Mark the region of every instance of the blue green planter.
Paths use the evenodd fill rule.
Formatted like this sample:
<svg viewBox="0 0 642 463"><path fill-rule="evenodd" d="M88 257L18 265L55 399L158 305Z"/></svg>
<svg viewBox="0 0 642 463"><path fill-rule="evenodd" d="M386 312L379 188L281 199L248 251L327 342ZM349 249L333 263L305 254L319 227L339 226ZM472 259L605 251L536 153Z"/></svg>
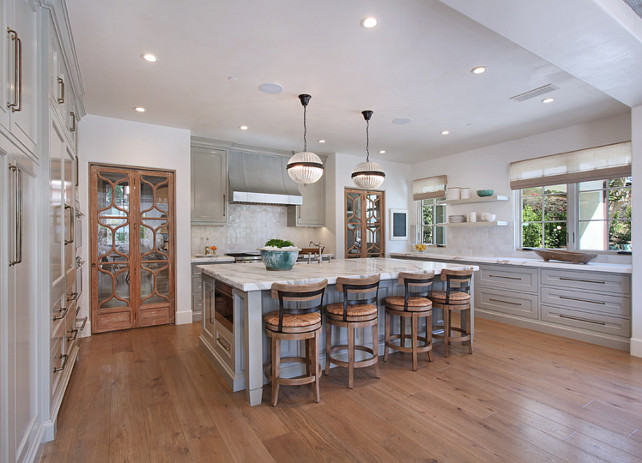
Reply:
<svg viewBox="0 0 642 463"><path fill-rule="evenodd" d="M261 256L264 264L267 270L283 271L292 269L297 260L299 252L298 250L290 250L286 251L276 250L261 250Z"/></svg>

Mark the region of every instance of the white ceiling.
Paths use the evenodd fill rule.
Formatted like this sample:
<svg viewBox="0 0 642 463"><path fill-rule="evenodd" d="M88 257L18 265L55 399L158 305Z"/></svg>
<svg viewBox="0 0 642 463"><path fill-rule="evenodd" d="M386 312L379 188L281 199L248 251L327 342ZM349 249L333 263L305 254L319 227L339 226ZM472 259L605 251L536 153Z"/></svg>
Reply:
<svg viewBox="0 0 642 463"><path fill-rule="evenodd" d="M303 148L302 108L296 95L309 92L312 96L308 110L308 149L318 152L338 152L365 155L365 123L360 112L368 108L374 111L370 126L372 157L405 162L416 162L625 112L629 107L611 96L606 71L590 86L583 74L565 72L565 57L555 57L556 66L519 45L437 0L112 0L66 0L85 89L84 99L87 113L189 129L192 135L280 150L299 151ZM553 104L541 104L541 97L521 102L511 101L510 97L549 83L560 89L547 95L557 99ZM280 95L268 95L257 91L263 82L277 82L286 89ZM484 0L486 10L501 16L507 0ZM508 32L500 31L511 40L529 23L523 14ZM378 16L380 24L368 31L359 24L366 15ZM157 54L159 61L151 65L140 58L145 51ZM477 76L469 71L480 64L489 67L487 73ZM391 124L396 117L411 117L412 123L404 125ZM547 40L541 57L561 43ZM621 70L611 61L611 75L622 80ZM538 30L550 38L558 25ZM572 0L587 3L604 3L612 0ZM132 107L141 105L148 110L140 115ZM241 125L250 126L248 131L238 130ZM320 138L329 140L324 145L317 143ZM450 135L440 135L441 130L450 130ZM447 0L457 6L463 1ZM539 43L531 33L529 40Z"/></svg>

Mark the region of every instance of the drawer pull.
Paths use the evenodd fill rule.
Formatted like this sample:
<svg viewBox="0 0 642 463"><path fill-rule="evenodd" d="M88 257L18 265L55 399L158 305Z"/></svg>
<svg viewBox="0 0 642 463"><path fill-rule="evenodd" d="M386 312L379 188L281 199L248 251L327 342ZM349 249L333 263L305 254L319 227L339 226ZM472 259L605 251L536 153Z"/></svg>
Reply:
<svg viewBox="0 0 642 463"><path fill-rule="evenodd" d="M605 322L602 322L585 318L579 317L570 316L562 314L559 314L559 317L562 318L568 319L585 322L591 323L599 325L605 325Z"/></svg>
<svg viewBox="0 0 642 463"><path fill-rule="evenodd" d="M583 279L579 279L564 277L559 277L559 280L564 281L582 282L584 283L605 284L607 283L605 281L589 280Z"/></svg>
<svg viewBox="0 0 642 463"><path fill-rule="evenodd" d="M597 301L585 299L568 297L566 296L559 296L560 299L570 300L588 303L603 305L605 305L605 301Z"/></svg>
<svg viewBox="0 0 642 463"><path fill-rule="evenodd" d="M55 367L53 368L53 372L54 374L60 371L64 370L65 367L67 362L68 356L68 354L60 354L62 355L56 357L56 359L62 359L63 361L60 367Z"/></svg>
<svg viewBox="0 0 642 463"><path fill-rule="evenodd" d="M523 304L514 302L507 301L491 298L489 298L489 301L503 303L513 305L520 306Z"/></svg>
<svg viewBox="0 0 642 463"><path fill-rule="evenodd" d="M58 316L54 315L53 320L54 321L60 320L64 318L65 318L69 308L67 307L60 309Z"/></svg>
<svg viewBox="0 0 642 463"><path fill-rule="evenodd" d="M520 281L523 279L520 277L512 277L508 276L496 275L490 274L489 277L496 278L508 279L512 280L516 280Z"/></svg>
<svg viewBox="0 0 642 463"><path fill-rule="evenodd" d="M76 327L81 333L85 328L86 324L88 320L88 317L83 317L85 318L80 319L81 323L81 325L79 328L78 325L79 320L77 318L76 321Z"/></svg>
<svg viewBox="0 0 642 463"><path fill-rule="evenodd" d="M71 329L73 330L68 330L68 333L70 333L73 335L69 337L67 337L67 341L70 342L71 342L75 341L78 335L79 331L78 329Z"/></svg>
<svg viewBox="0 0 642 463"><path fill-rule="evenodd" d="M219 345L228 352L231 352L231 347L228 342L224 339L218 334L217 335L216 340Z"/></svg>

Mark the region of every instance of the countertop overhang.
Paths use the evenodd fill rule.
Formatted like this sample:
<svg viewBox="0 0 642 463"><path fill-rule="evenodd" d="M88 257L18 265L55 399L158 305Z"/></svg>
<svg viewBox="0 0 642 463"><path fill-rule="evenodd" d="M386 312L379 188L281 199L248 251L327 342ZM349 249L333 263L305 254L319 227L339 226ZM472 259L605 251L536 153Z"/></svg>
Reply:
<svg viewBox="0 0 642 463"><path fill-rule="evenodd" d="M416 259L418 261L432 261L435 259L453 261L460 261L463 263L486 264L500 264L542 268L562 269L582 271L590 271L612 273L632 274L632 266L628 264L597 263L593 262L586 264L577 264L558 261L545 261L539 259L500 257L461 256L424 253L409 252L407 253L391 253L392 258L399 257Z"/></svg>
<svg viewBox="0 0 642 463"><path fill-rule="evenodd" d="M356 278L379 274L382 280L388 280L397 278L400 272L411 272L434 271L437 276L443 268L460 269L471 266L474 271L480 270L478 266L424 261L415 261L387 258L367 258L365 259L340 259L320 264L296 263L290 271L268 271L262 262L258 263L238 264L220 264L199 266L203 273L242 291L269 290L274 282L289 284L305 284L314 283L327 278L330 285L335 284L337 277L351 277Z"/></svg>

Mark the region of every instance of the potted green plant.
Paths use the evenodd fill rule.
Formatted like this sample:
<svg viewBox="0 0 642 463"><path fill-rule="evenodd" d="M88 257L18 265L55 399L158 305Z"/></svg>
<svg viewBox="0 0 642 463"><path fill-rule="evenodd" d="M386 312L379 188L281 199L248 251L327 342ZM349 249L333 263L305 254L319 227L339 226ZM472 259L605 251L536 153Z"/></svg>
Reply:
<svg viewBox="0 0 642 463"><path fill-rule="evenodd" d="M259 248L263 262L267 270L291 270L296 262L300 249L294 245L291 241L278 239L271 239L261 248Z"/></svg>

